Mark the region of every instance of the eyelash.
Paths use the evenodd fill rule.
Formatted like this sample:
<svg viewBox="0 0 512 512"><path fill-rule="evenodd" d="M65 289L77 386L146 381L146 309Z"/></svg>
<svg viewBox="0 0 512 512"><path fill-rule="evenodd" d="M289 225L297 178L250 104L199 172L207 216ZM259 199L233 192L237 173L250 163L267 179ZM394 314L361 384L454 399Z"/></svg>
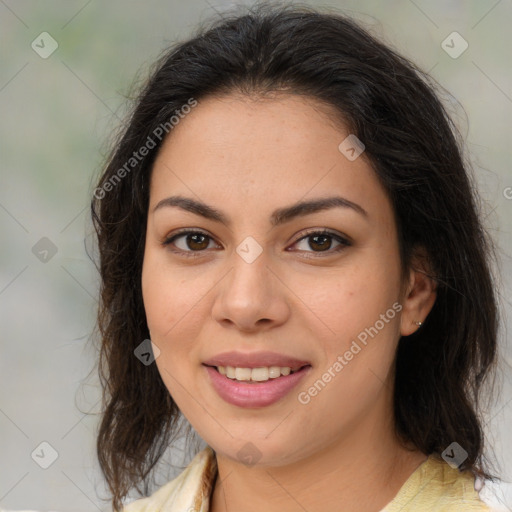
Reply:
<svg viewBox="0 0 512 512"><path fill-rule="evenodd" d="M328 230L313 230L309 231L295 242L291 245L294 245L305 239L315 236L329 236L341 244L333 250L319 251L304 251L307 253L312 252L316 256L302 256L306 258L313 258L324 257L323 254L327 254L327 256L337 253L352 245L348 239ZM162 243L163 246L169 246L177 239L190 234L198 234L203 235L213 241L213 238L204 231L197 230L184 229L175 233L171 236L165 239ZM200 257L202 252L205 252L206 249L195 251L190 250L188 251L171 249L172 252L191 258Z"/></svg>

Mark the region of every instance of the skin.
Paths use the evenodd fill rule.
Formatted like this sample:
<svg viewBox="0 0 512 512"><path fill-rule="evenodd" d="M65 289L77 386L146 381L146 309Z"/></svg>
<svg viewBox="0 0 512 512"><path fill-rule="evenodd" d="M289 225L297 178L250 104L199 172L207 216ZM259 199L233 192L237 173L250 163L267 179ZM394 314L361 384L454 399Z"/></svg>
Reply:
<svg viewBox="0 0 512 512"><path fill-rule="evenodd" d="M165 384L176 403L202 438L216 451L219 472L209 506L213 512L232 510L282 512L305 509L311 512L348 510L377 511L391 501L408 477L427 457L419 451L400 445L393 432L392 400L395 351L399 338L417 330L416 320L424 321L435 301L435 284L425 276L426 264L420 253L414 259L415 266L402 281L396 225L391 204L364 154L350 162L337 148L350 132L331 118L315 99L283 94L260 100L234 94L203 99L173 130L164 142L153 167L142 278L143 298L152 341L162 351L155 362ZM215 355L230 350L249 352L269 350L309 361L313 368L298 387L276 403L262 408L242 408L226 403L214 392L202 362ZM403 307L325 387L305 405L298 402L297 393L308 389L350 346L360 332L374 324L396 302ZM271 211L305 200L323 198L338 194L365 209L365 216L350 208L334 208L299 217L274 228L270 222ZM177 194L207 203L231 219L230 227L176 207L154 208L161 200ZM264 251L250 264L235 251L248 235L254 238ZM167 247L161 243L180 228L199 229L211 237L187 244L186 234ZM352 245L341 247L334 237L318 243L305 235L311 230L327 229L350 240ZM260 459L253 465L245 465L236 454L249 441L257 448Z"/></svg>

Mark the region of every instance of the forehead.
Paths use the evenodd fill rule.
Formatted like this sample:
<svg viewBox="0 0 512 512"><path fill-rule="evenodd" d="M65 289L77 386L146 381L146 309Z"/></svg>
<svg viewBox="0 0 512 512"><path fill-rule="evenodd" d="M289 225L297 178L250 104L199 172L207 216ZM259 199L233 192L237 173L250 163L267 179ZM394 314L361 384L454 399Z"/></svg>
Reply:
<svg viewBox="0 0 512 512"><path fill-rule="evenodd" d="M350 162L338 147L351 134L340 118L336 120L334 110L311 98L283 93L273 98L250 98L238 95L205 98L173 128L162 145L152 171L150 194L150 204L154 205L172 192L191 196L195 195L211 204L224 205L224 201L257 211L271 202L276 207L310 196L319 197L339 193L351 200L390 209L385 194L365 154Z"/></svg>
<svg viewBox="0 0 512 512"><path fill-rule="evenodd" d="M238 94L211 96L201 100L196 107L177 124L164 142L161 152L166 154L179 146L193 147L195 151L187 156L205 156L211 154L217 156L215 149L236 161L236 156L241 161L251 158L253 164L273 160L285 152L293 152L297 159L303 159L309 153L313 159L319 156L311 154L314 148L318 148L317 153L330 147L336 149L341 136L348 135L347 129L333 108L313 98L283 93L267 97L250 97ZM257 152L263 148L267 148L265 154Z"/></svg>

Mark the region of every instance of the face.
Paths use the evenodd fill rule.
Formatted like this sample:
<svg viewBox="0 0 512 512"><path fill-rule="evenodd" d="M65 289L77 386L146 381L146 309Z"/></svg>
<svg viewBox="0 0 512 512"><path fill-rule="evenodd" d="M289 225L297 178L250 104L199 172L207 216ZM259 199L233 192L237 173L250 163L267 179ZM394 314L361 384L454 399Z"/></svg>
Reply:
<svg viewBox="0 0 512 512"><path fill-rule="evenodd" d="M290 95L256 101L235 95L202 100L170 133L159 153L152 172L142 282L144 305L152 341L160 350L156 364L169 393L198 433L218 454L240 461L248 457L260 464L276 465L290 463L370 431L366 426L390 420L394 354L401 333L402 287L397 233L391 204L363 152L358 158L337 148L351 132L334 124L314 100Z"/></svg>

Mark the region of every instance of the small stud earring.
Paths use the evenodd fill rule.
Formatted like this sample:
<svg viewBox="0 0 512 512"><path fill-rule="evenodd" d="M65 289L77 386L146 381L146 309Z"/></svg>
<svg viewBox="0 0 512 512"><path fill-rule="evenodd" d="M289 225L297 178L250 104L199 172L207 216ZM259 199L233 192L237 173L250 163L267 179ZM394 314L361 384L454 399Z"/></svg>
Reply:
<svg viewBox="0 0 512 512"><path fill-rule="evenodd" d="M417 321L413 323L417 324L416 325L420 327L422 324L422 322L421 321Z"/></svg>

